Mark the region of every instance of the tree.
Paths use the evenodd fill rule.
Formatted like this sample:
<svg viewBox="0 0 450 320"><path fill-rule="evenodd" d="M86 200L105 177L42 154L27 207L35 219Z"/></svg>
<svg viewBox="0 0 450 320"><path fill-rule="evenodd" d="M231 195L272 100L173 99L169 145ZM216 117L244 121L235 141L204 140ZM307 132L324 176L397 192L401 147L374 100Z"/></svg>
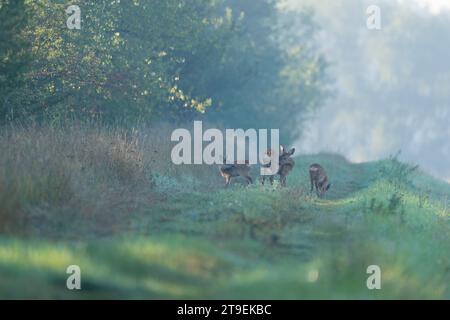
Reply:
<svg viewBox="0 0 450 320"><path fill-rule="evenodd" d="M301 115L319 106L324 95L324 88L326 64L325 59L319 54L314 45L314 36L316 31L312 11L304 11L300 17L286 16L278 10L274 1L247 1L227 0L219 7L223 12L217 11L222 25L227 26L209 37L218 37L207 43L190 58L180 73L183 87L190 87L190 92L207 92L212 98L213 106L209 109L204 118L215 123L219 122L226 127L259 128L280 128L282 141L289 144L301 133Z"/></svg>
<svg viewBox="0 0 450 320"><path fill-rule="evenodd" d="M300 133L299 118L304 112L319 105L323 91L322 85L326 63L314 47L315 26L310 12L304 12L299 23L293 16L290 21L276 6L276 2L268 0L254 1L228 0L197 0L137 1L102 0L96 1L80 0L69 3L81 7L81 30L66 28L66 4L46 0L36 1L28 0L2 10L2 14L12 16L4 34L9 37L8 50L1 54L11 56L26 43L30 56L26 70L17 66L9 60L4 60L10 88L18 94L8 96L8 112L2 110L2 120L8 113L19 119L36 119L97 118L107 122L134 123L138 121L184 121L200 118L223 126L249 128L280 128L283 142L289 143ZM306 31L292 41L294 24L296 29ZM15 19L21 21L20 30L13 26ZM33 18L27 20L25 12L32 12Z"/></svg>
<svg viewBox="0 0 450 320"><path fill-rule="evenodd" d="M66 5L47 0L26 2L27 9L33 13L33 19L29 20L23 33L23 39L29 43L32 57L29 70L23 75L25 82L20 89L21 93L12 102L16 116L22 118L50 116L52 118L67 117L71 115L83 117L99 117L107 121L135 121L139 118L156 119L162 115L175 118L179 116L176 101L181 100L186 109L203 112L209 104L207 99L203 100L188 96L176 85L176 66L185 62L184 54L194 49L200 40L199 36L208 25L206 17L199 16L198 8L211 6L207 0L195 0L189 5L177 0L144 2L136 1L75 1L71 3L80 6L82 17L81 30L70 30L64 26L68 17L65 11ZM8 68L15 69L14 64L8 64Z"/></svg>
<svg viewBox="0 0 450 320"><path fill-rule="evenodd" d="M10 105L10 101L17 92L17 89L23 84L24 78L23 76L27 66L28 58L27 45L23 37L23 30L27 23L27 14L25 5L23 0L17 0L13 1L7 0L0 0L0 19L1 23L0 34L0 117L12 117Z"/></svg>

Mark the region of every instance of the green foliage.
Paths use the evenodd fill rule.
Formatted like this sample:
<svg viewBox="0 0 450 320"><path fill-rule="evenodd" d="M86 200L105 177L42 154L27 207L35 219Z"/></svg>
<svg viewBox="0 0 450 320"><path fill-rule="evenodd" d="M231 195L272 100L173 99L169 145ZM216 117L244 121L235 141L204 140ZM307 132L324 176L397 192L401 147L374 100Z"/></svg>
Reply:
<svg viewBox="0 0 450 320"><path fill-rule="evenodd" d="M407 163L400 162L398 159L400 155L400 150L396 155L391 155L382 165L380 169L380 175L389 181L389 182L398 186L405 185L410 185L413 183L410 179L413 173L419 169L419 165L411 165Z"/></svg>
<svg viewBox="0 0 450 320"><path fill-rule="evenodd" d="M296 166L287 179L288 188L254 185L247 187L238 179L226 190L216 166L175 166L170 160L170 146L166 140L174 126L160 124L124 129L113 124L166 120L172 123L200 118L223 126L281 128L283 142L289 142L302 131L297 122L303 113L319 105L324 92L326 62L313 45L316 28L311 11L303 11L301 18L282 16L271 1L204 0L182 1L72 1L82 9L82 30L69 30L65 27L67 3L60 1L0 1L1 30L0 73L1 118L5 121L50 118L49 125L3 126L0 131L0 298L365 298L449 298L449 186L398 160L398 155L377 163L351 164L339 155L324 154L296 157ZM323 199L309 194L308 166L316 161L326 168L332 186ZM83 268L83 292L67 291L65 267L76 262ZM383 274L383 291L366 290L367 265L380 264ZM111 125L99 127L97 122L72 123L69 118L100 119ZM257 182L257 169L251 173Z"/></svg>
<svg viewBox="0 0 450 320"><path fill-rule="evenodd" d="M0 154L0 219L3 237L0 241L0 298L55 298L78 299L111 298L250 298L395 299L444 299L450 297L449 259L450 241L448 204L441 201L443 195L450 196L450 186L417 171L411 172L405 183L387 179L380 171L387 161L352 165L339 155L296 156L296 166L287 179L288 188L254 185L247 187L238 178L226 190L215 166L175 166L167 161L167 146L157 137L167 130L163 127L139 128L133 131L82 125L61 127L11 128L1 135L0 146L5 152ZM315 161L321 163L327 170L332 186L323 199L309 194L308 166ZM66 290L66 266L75 263L82 268L82 292ZM382 290L368 290L366 268L374 263L382 269ZM251 173L257 181L257 169Z"/></svg>
<svg viewBox="0 0 450 320"><path fill-rule="evenodd" d="M312 12L306 11L299 17L287 17L276 9L276 1L241 1L229 0L224 2L225 10L225 18L220 20L221 25L227 26L217 38L213 41L214 45L207 43L186 63L186 69L181 71L181 85L190 87L193 92L207 92L212 98L214 105L205 116L208 120L220 123L225 127L246 128L281 128L281 139L286 143L292 142L301 132L301 128L298 124L305 113L319 106L325 96L326 83L325 74L326 64L324 59L314 47L316 28Z"/></svg>
<svg viewBox="0 0 450 320"><path fill-rule="evenodd" d="M68 119L98 119L110 123L156 122L161 120L175 122L200 118L225 127L281 128L283 141L288 142L297 137L301 130L297 123L302 113L318 106L323 95L325 61L313 47L315 30L311 12L304 11L301 24L296 23L295 31L280 23L285 19L271 0L257 2L197 0L187 2L179 0L157 1L95 1L79 0L70 2L81 8L81 30L70 30L66 26L68 4L60 1L27 1L3 1L0 10L2 25L0 37L2 44L0 78L2 82L0 117L3 121L48 119L56 123ZM296 36L298 30L304 30L300 36Z"/></svg>
<svg viewBox="0 0 450 320"><path fill-rule="evenodd" d="M1 24L0 31L0 117L7 117L9 118L13 116L12 111L10 108L12 101L17 94L24 81L24 73L29 58L28 54L26 41L22 36L28 21L28 13L23 0L12 1L6 0L0 0L0 20Z"/></svg>
<svg viewBox="0 0 450 320"><path fill-rule="evenodd" d="M405 211L402 201L402 194L395 192L388 199L386 204L380 201L375 198L371 198L369 205L364 209L368 212L375 214L399 214L404 215Z"/></svg>
<svg viewBox="0 0 450 320"><path fill-rule="evenodd" d="M185 108L203 112L212 103L208 98L201 99L184 94L177 86L177 67L185 62L185 55L195 49L199 42L203 41L206 30L211 28L207 15L211 2L206 0L195 1L188 5L176 0L151 2L129 1L79 1L71 2L80 7L82 18L81 30L70 30L64 25L68 16L65 12L67 3L48 1L27 1L23 5L2 5L1 14L13 16L6 23L14 18L21 19L29 11L32 15L20 33L16 26L14 30L4 30L3 34L14 33L10 40L16 47L24 43L30 44L30 59L27 72L22 74L24 82L13 97L9 97L8 106L14 109L14 117L20 119L38 118L47 115L51 118L84 117L100 117L108 121L120 119L125 122L129 119L169 117L177 101L183 101ZM7 62L6 74L21 72L12 60ZM2 110L3 118L6 111Z"/></svg>

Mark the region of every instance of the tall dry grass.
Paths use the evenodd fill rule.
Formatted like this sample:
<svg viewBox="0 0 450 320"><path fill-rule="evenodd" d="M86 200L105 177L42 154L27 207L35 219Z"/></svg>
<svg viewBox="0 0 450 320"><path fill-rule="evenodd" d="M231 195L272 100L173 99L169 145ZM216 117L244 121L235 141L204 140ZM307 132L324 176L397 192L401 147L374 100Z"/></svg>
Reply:
<svg viewBox="0 0 450 320"><path fill-rule="evenodd" d="M2 152L0 156L0 213L1 217L0 228L3 232L17 232L26 233L33 229L38 231L75 221L75 226L84 220L102 220L104 226L106 221L117 219L117 212L101 207L112 199L117 190L126 191L140 184L150 183L149 173L143 162L142 152L139 148L136 138L119 131L104 130L75 125L63 129L37 126L4 128L0 137L0 148Z"/></svg>
<svg viewBox="0 0 450 320"><path fill-rule="evenodd" d="M158 201L167 201L167 192L182 191L191 191L199 186L190 184L189 181L203 181L202 189L207 190L219 180L211 179L212 169L199 166L174 166L170 159L170 135L172 128L168 125L161 125L136 129L127 129L89 124L72 123L57 127L37 125L2 127L0 131L0 232L27 235L34 235L76 237L106 235L116 232L127 230L133 215L151 211ZM158 188L166 180L177 183L177 188Z"/></svg>

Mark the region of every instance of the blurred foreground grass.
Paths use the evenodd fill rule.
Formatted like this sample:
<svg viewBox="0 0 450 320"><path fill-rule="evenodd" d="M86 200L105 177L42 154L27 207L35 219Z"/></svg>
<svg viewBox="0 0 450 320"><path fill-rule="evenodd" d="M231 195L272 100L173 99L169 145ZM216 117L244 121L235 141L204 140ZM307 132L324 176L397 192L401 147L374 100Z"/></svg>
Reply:
<svg viewBox="0 0 450 320"><path fill-rule="evenodd" d="M124 133L73 128L70 134L40 129L32 132L20 130L3 134L0 143L2 149L0 179L0 298L49 298L72 299L112 298L285 299L394 299L450 299L450 271L449 186L394 158L372 163L352 164L336 155L299 156L286 188L256 185L245 187L238 181L225 190L215 167L199 167L185 168L173 166L166 160L168 146L153 137L147 145L141 131L128 136ZM309 194L308 165L319 161L327 170L333 186L323 200ZM66 268L70 265L80 265L82 291L71 291L66 288ZM382 273L382 290L367 290L368 265L380 265Z"/></svg>

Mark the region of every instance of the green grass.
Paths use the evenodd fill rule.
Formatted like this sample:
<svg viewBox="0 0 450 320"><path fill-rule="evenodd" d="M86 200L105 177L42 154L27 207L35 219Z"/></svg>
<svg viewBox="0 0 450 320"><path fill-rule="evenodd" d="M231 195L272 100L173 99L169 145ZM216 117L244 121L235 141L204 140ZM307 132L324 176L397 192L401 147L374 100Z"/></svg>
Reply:
<svg viewBox="0 0 450 320"><path fill-rule="evenodd" d="M75 163L57 163L58 167L72 168L68 179L63 186L70 191L70 197L61 191L54 197L46 194L62 181L59 171L49 171L45 178L26 174L28 166L15 178L7 175L6 170L0 177L18 189L0 188L0 198L9 199L0 216L16 221L14 228L3 222L5 230L0 238L0 298L56 298L60 299L129 298L264 299L450 299L450 251L449 204L450 186L392 158L372 163L354 164L337 155L326 154L295 157L296 165L287 180L288 188L254 185L247 187L237 179L229 189L224 189L216 168L187 168L152 165L151 146L136 151L143 157L143 167L138 167L139 172L151 172L152 180L136 181L132 159L120 152L121 158L100 170L84 169L85 177L74 164L85 165L87 160L79 160ZM333 186L322 200L309 194L308 165L319 161L327 170ZM81 291L66 290L66 267L73 264L81 266ZM380 265L382 273L382 290L367 290L368 265ZM126 169L121 176L111 178L110 170L116 171L123 161ZM97 205L93 208L81 204L72 206L74 199ZM29 192L27 197L15 198L23 189ZM82 185L84 179L91 179L91 185ZM32 228L25 222L33 218Z"/></svg>

